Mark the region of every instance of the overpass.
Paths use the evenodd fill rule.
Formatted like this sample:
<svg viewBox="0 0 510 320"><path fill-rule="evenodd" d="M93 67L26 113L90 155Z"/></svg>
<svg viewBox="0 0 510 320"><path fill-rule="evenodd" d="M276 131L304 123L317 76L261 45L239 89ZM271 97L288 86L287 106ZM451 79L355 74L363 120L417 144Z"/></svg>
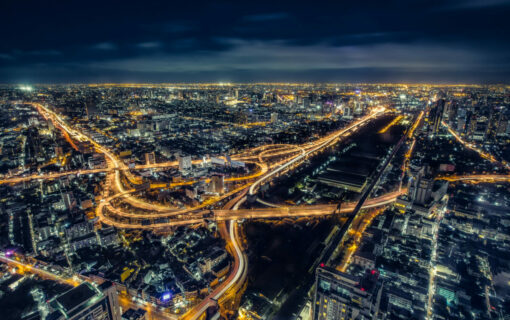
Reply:
<svg viewBox="0 0 510 320"><path fill-rule="evenodd" d="M443 180L451 182L463 181L484 183L482 182L510 182L510 175L498 174L472 174L470 175L460 175L442 176L438 176L435 180Z"/></svg>
<svg viewBox="0 0 510 320"><path fill-rule="evenodd" d="M343 204L340 210L337 210L338 204L332 204L270 208L244 209L232 209L204 210L197 212L179 215L174 215L173 220L166 217L159 217L156 215L148 216L143 219L134 214L120 217L117 212L113 217L105 213L109 210L107 209L97 212L101 220L107 224L126 229L143 229L147 230L197 224L203 223L206 220L216 221L218 222L232 220L257 219L286 218L311 217L319 217L336 214L346 214L352 212L358 202L348 202ZM361 209L368 209L383 206L393 203L399 195L404 194L407 190L403 189L389 193L382 196L367 200Z"/></svg>
<svg viewBox="0 0 510 320"><path fill-rule="evenodd" d="M351 133L357 130L362 125L375 118L385 112L385 108L379 108L367 116L347 126L347 127L314 142L311 147L300 155L270 171L252 184L249 189L249 195L253 195L257 193L259 186L272 178L285 172L295 166L299 165L301 161L305 160L319 151L337 142L339 138L347 133Z"/></svg>

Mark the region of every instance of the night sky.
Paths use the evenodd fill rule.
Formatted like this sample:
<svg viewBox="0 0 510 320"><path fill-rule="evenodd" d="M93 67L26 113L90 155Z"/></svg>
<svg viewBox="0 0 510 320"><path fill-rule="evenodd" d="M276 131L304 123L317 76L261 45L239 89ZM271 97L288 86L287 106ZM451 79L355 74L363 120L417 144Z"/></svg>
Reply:
<svg viewBox="0 0 510 320"><path fill-rule="evenodd" d="M1 0L0 8L0 83L172 82L250 82L254 81L371 82L510 83L510 0L372 1L222 1L106 1L37 1Z"/></svg>

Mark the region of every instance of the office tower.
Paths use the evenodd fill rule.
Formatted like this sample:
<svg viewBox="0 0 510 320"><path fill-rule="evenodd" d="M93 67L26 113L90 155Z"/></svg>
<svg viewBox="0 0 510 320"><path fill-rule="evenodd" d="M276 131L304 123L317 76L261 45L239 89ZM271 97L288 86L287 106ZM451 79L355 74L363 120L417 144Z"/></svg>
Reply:
<svg viewBox="0 0 510 320"><path fill-rule="evenodd" d="M448 114L448 121L451 123L456 119L457 115L458 106L456 102L451 102L449 103Z"/></svg>
<svg viewBox="0 0 510 320"><path fill-rule="evenodd" d="M212 192L220 194L222 194L224 189L224 176L222 175L213 175L211 178Z"/></svg>
<svg viewBox="0 0 510 320"><path fill-rule="evenodd" d="M98 115L98 111L96 105L96 103L91 99L89 99L85 104L86 113L87 117L89 120L97 116Z"/></svg>
<svg viewBox="0 0 510 320"><path fill-rule="evenodd" d="M303 100L303 104L302 104L304 109L308 109L310 106L311 102L311 98L307 97L306 96Z"/></svg>
<svg viewBox="0 0 510 320"><path fill-rule="evenodd" d="M478 117L478 118L475 125L475 129L472 136L473 140L482 141L486 139L488 134L489 134L490 129L489 122L488 118L485 116L480 116L482 117Z"/></svg>
<svg viewBox="0 0 510 320"><path fill-rule="evenodd" d="M67 210L72 210L75 206L76 208L77 203L73 193L71 192L67 192L61 194L64 205Z"/></svg>
<svg viewBox="0 0 510 320"><path fill-rule="evenodd" d="M182 156L180 157L179 158L179 169L181 173L184 172L186 172L192 168L192 163L191 156Z"/></svg>
<svg viewBox="0 0 510 320"><path fill-rule="evenodd" d="M343 111L343 117L348 119L352 119L352 113L353 115L351 108L347 106L344 106Z"/></svg>
<svg viewBox="0 0 510 320"><path fill-rule="evenodd" d="M145 158L147 166L148 165L157 163L156 162L155 157L155 153L153 152L149 152L151 153L145 153Z"/></svg>
<svg viewBox="0 0 510 320"><path fill-rule="evenodd" d="M121 316L117 290L113 283L109 281L107 281L98 286L98 288L103 294L108 304L108 311L110 318L105 319L120 319Z"/></svg>
<svg viewBox="0 0 510 320"><path fill-rule="evenodd" d="M376 319L378 314L382 290L382 284L379 280L377 270L367 270L363 277L354 276L326 267L319 267L316 272L315 290L313 306L313 320L330 320L353 319L365 320L370 319Z"/></svg>
<svg viewBox="0 0 510 320"><path fill-rule="evenodd" d="M508 124L508 120L505 116L501 114L498 120L498 121L496 129L496 135L504 135L507 131Z"/></svg>
<svg viewBox="0 0 510 320"><path fill-rule="evenodd" d="M424 205L428 203L431 197L434 180L430 173L430 169L428 165L425 165L417 171L411 171L411 178L408 187L408 194L411 201L417 204Z"/></svg>
<svg viewBox="0 0 510 320"><path fill-rule="evenodd" d="M415 201L417 204L424 205L428 203L431 197L432 193L432 189L434 181L433 177L423 175L425 176L421 176L417 184L416 196Z"/></svg>
<svg viewBox="0 0 510 320"><path fill-rule="evenodd" d="M271 123L277 122L278 120L278 113L271 113L271 120L270 118Z"/></svg>
<svg viewBox="0 0 510 320"><path fill-rule="evenodd" d="M466 123L466 119L464 118L458 118L457 123L457 131L460 133L464 133L465 131Z"/></svg>
<svg viewBox="0 0 510 320"><path fill-rule="evenodd" d="M432 135L436 135L438 133L443 117L445 105L445 100L443 99L439 99L434 107L430 110L429 115L429 131Z"/></svg>
<svg viewBox="0 0 510 320"><path fill-rule="evenodd" d="M46 319L57 320L121 320L117 293L115 288L111 282L106 282L101 285L96 287L89 283L84 283L58 296L50 301L49 304L52 311Z"/></svg>
<svg viewBox="0 0 510 320"><path fill-rule="evenodd" d="M358 99L356 99L355 101L354 99L353 106L354 114L361 114L363 110L362 109L362 105Z"/></svg>
<svg viewBox="0 0 510 320"><path fill-rule="evenodd" d="M469 139L473 139L473 137L477 127L477 121L478 123L477 116L472 114L470 117L469 121L466 125L466 133Z"/></svg>

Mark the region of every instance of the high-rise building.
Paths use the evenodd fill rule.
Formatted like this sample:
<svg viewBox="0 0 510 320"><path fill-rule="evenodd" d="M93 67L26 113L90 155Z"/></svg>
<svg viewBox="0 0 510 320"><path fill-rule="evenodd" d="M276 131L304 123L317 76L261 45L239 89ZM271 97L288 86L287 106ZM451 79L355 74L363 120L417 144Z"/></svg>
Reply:
<svg viewBox="0 0 510 320"><path fill-rule="evenodd" d="M278 113L271 113L271 120L270 118L271 123L277 122L278 120Z"/></svg>
<svg viewBox="0 0 510 320"><path fill-rule="evenodd" d="M428 204L432 194L432 190L434 182L433 178L429 172L429 166L425 165L416 172L413 173L411 179L409 183L408 193L411 201L417 204L424 205Z"/></svg>
<svg viewBox="0 0 510 320"><path fill-rule="evenodd" d="M457 115L458 106L456 102L451 102L449 103L448 114L448 120L451 122L456 119Z"/></svg>
<svg viewBox="0 0 510 320"><path fill-rule="evenodd" d="M353 103L353 113L358 115L363 113L363 108L361 102L360 103L359 99L355 99Z"/></svg>
<svg viewBox="0 0 510 320"><path fill-rule="evenodd" d="M353 319L363 320L376 319L378 314L382 291L382 284L378 278L379 275L377 270L368 270L363 277L358 277L326 267L319 267L316 272L315 290L313 306L313 320L330 320Z"/></svg>
<svg viewBox="0 0 510 320"><path fill-rule="evenodd" d="M443 117L445 105L445 100L443 99L439 99L434 107L430 110L429 115L429 131L432 135L436 135L438 133Z"/></svg>
<svg viewBox="0 0 510 320"><path fill-rule="evenodd" d="M502 135L506 134L508 125L508 119L503 115L501 115L498 120L497 126L496 129L496 135Z"/></svg>
<svg viewBox="0 0 510 320"><path fill-rule="evenodd" d="M466 125L466 135L467 135L469 139L473 139L474 134L477 128L477 121L478 123L477 116L473 114L472 114L469 119L469 121Z"/></svg>
<svg viewBox="0 0 510 320"><path fill-rule="evenodd" d="M180 172L186 172L192 168L192 163L191 156L183 156L179 157L179 168Z"/></svg>
<svg viewBox="0 0 510 320"><path fill-rule="evenodd" d="M311 99L310 97L306 97L303 99L303 103L302 105L304 109L309 109L311 103Z"/></svg>
<svg viewBox="0 0 510 320"><path fill-rule="evenodd" d="M463 133L465 132L466 120L465 118L458 118L457 123L457 130L459 133Z"/></svg>
<svg viewBox="0 0 510 320"><path fill-rule="evenodd" d="M147 313L145 310L141 309L129 309L127 310L122 315L122 320L147 320Z"/></svg>
<svg viewBox="0 0 510 320"><path fill-rule="evenodd" d="M350 119L352 119L353 115L352 110L349 106L344 106L343 109L343 118Z"/></svg>
<svg viewBox="0 0 510 320"><path fill-rule="evenodd" d="M87 117L89 120L97 116L98 115L98 111L96 105L96 103L91 99L89 99L85 104L86 113Z"/></svg>
<svg viewBox="0 0 510 320"><path fill-rule="evenodd" d="M107 308L109 316L110 317L105 319L109 319L116 320L121 318L120 307L119 303L117 290L114 284L108 280L97 287L102 292L105 297L106 302L108 303Z"/></svg>
<svg viewBox="0 0 510 320"><path fill-rule="evenodd" d="M211 180L212 192L220 194L222 194L224 190L224 176L222 175L213 175L211 178Z"/></svg>
<svg viewBox="0 0 510 320"><path fill-rule="evenodd" d="M422 176L418 182L417 186L416 195L415 201L417 204L424 205L428 203L431 197L432 193L432 189L434 181L435 180L431 177L427 176Z"/></svg>
<svg viewBox="0 0 510 320"><path fill-rule="evenodd" d="M73 193L71 192L66 192L61 194L64 205L67 210L72 210L75 206L76 208L77 203Z"/></svg>
<svg viewBox="0 0 510 320"><path fill-rule="evenodd" d="M147 166L148 165L157 163L156 162L155 153L153 152L149 152L151 153L145 153L145 158Z"/></svg>
<svg viewBox="0 0 510 320"><path fill-rule="evenodd" d="M52 311L46 319L57 320L119 320L121 319L117 293L115 288L111 282L106 282L101 285L96 287L89 283L84 283L62 294L51 300L49 304Z"/></svg>

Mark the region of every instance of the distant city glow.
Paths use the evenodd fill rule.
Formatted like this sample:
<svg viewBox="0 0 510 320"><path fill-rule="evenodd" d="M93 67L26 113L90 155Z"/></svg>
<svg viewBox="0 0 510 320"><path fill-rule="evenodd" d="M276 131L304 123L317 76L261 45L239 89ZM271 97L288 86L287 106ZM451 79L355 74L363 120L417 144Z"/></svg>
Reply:
<svg viewBox="0 0 510 320"><path fill-rule="evenodd" d="M264 318L268 306L274 313L299 286L309 292L293 313L307 319L339 319L337 310L376 311L383 300L400 319L420 315L426 320L459 307L469 307L471 300L499 295L497 285L509 280L492 271L492 263L510 248L507 243L510 170L506 145L510 132L510 109L495 107L495 103L509 107L507 86L440 86L401 84L217 84L139 84L7 85L0 92L4 108L0 138L2 205L1 215L8 223L1 237L0 262L6 264L4 282L20 284L29 279L54 281L84 290L89 285L105 299L119 299L119 315L129 319L144 311L153 319L178 318L196 320L212 309L243 318ZM267 274L264 269L297 263L306 266L289 269L295 274L276 296L255 285L263 277L278 286L280 274ZM57 294L40 289L31 293L42 314L51 311ZM457 300L458 283L442 284L445 272L473 286ZM506 299L488 299L482 314L494 307L494 313L504 314ZM477 271L472 274L462 272L461 265ZM19 220L21 210L27 210L26 218ZM392 272L383 273L382 266L389 266ZM112 257L107 263L99 252ZM403 298L389 296L404 291ZM14 284L8 292L21 290Z"/></svg>
<svg viewBox="0 0 510 320"><path fill-rule="evenodd" d="M33 91L33 87L28 85L23 85L19 86L19 89L23 91L29 92Z"/></svg>

